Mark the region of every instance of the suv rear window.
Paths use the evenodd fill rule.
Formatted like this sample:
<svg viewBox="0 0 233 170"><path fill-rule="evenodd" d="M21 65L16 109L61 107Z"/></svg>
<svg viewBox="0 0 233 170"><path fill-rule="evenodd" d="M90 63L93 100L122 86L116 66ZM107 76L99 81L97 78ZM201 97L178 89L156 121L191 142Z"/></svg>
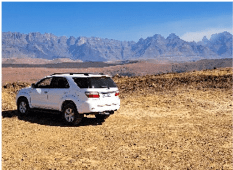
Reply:
<svg viewBox="0 0 233 170"><path fill-rule="evenodd" d="M84 78L80 78L74 77L73 79L77 85L81 88L102 88L117 87L113 80L109 77L96 77Z"/></svg>

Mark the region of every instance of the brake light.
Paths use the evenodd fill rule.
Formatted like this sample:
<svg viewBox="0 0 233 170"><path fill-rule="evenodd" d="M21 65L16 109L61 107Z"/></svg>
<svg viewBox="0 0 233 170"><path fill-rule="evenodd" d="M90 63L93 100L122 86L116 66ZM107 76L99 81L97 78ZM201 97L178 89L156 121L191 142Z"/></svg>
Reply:
<svg viewBox="0 0 233 170"><path fill-rule="evenodd" d="M119 96L119 92L118 90L115 94L115 96Z"/></svg>
<svg viewBox="0 0 233 170"><path fill-rule="evenodd" d="M97 92L85 92L86 96L89 98L99 98L99 93Z"/></svg>

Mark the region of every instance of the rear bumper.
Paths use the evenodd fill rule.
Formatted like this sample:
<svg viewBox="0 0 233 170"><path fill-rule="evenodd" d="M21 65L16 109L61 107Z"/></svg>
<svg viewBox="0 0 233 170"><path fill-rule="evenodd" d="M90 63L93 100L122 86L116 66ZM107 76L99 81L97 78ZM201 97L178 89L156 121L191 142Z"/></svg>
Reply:
<svg viewBox="0 0 233 170"><path fill-rule="evenodd" d="M120 107L120 100L113 100L115 101L110 101L103 103L102 101L101 103L97 101L93 102L94 101L87 101L84 103L82 103L82 105L78 107L78 112L81 114L89 113L104 112L115 111L119 109Z"/></svg>

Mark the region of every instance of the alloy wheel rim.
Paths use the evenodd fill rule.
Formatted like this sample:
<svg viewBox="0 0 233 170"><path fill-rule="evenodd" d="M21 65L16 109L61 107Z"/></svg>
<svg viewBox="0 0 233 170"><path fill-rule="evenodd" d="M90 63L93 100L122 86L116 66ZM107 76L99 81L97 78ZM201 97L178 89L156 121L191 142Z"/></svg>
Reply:
<svg viewBox="0 0 233 170"><path fill-rule="evenodd" d="M23 100L20 104L19 108L21 113L26 113L27 107L26 108L26 104Z"/></svg>
<svg viewBox="0 0 233 170"><path fill-rule="evenodd" d="M74 110L70 108L69 108L65 110L65 118L67 122L73 122L74 120L74 114L75 116L74 111Z"/></svg>

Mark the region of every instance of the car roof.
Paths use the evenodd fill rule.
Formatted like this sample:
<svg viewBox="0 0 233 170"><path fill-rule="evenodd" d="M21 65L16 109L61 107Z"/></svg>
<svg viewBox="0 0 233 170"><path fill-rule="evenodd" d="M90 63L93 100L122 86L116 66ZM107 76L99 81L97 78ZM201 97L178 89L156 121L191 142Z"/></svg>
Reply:
<svg viewBox="0 0 233 170"><path fill-rule="evenodd" d="M49 76L46 76L49 77L51 76L52 77L104 77L102 76L106 77L110 77L109 75L105 75L102 73L55 73L53 74Z"/></svg>

